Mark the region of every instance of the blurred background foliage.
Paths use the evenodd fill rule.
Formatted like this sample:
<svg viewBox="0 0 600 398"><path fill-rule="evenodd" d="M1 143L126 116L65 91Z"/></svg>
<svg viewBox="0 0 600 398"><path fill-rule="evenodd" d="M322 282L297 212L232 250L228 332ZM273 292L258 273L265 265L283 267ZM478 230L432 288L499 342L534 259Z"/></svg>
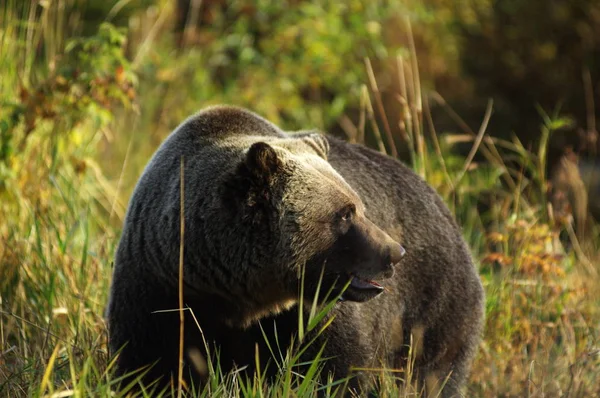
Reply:
<svg viewBox="0 0 600 398"><path fill-rule="evenodd" d="M28 1L2 0L3 10L32 23L37 18L54 19L35 44L37 54L28 60L44 68L58 63L67 38L94 35L103 21L128 30L125 56L133 63L133 71L141 78L138 90L144 99L139 105L143 119L135 121L137 129L144 131L150 148L187 115L208 104L223 102L248 106L286 128L317 127L335 134L349 134L358 123L361 86L367 82L364 59L369 58L373 66L385 109L393 114L402 111L397 98L400 84L397 57L401 57L410 68L410 41L414 42L418 51L419 80L426 92L438 92L471 127L480 124L488 98L494 98L494 118L487 131L510 140L515 134L528 149L539 143L542 111L550 115L557 110L568 121L550 141L550 163L554 165L567 146L576 152L593 155L599 150L594 116L600 101L595 100L598 84L600 1L553 1L549 2L469 0L453 1L408 0L360 1L180 0L176 1L142 0L110 2L87 0ZM461 129L432 103L432 117L440 133ZM403 154L399 127L393 123L389 126ZM407 22L414 28L409 36ZM136 147L145 143L133 142Z"/></svg>
<svg viewBox="0 0 600 398"><path fill-rule="evenodd" d="M596 116L600 102L600 1L596 0L314 0L0 0L0 396L42 395L71 388L84 396L109 394L111 383L102 312L107 299L113 253L130 193L147 160L169 132L191 114L208 105L224 103L246 106L288 130L317 128L402 158L439 191L456 215L479 265L487 294L487 329L471 380L469 394L491 396L598 395L600 298L600 232L591 215L600 215L600 180Z"/></svg>

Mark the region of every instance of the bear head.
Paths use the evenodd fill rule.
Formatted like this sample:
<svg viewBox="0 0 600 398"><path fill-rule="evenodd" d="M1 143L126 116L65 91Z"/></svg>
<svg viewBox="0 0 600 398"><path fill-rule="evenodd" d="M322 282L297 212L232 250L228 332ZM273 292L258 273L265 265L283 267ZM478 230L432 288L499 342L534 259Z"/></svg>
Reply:
<svg viewBox="0 0 600 398"><path fill-rule="evenodd" d="M245 223L247 229L255 228L255 234L264 234L264 227L268 226L269 239L275 238L267 253L257 254L262 258L254 259L268 270L262 273L264 282L275 283L280 286L260 286L261 281L247 281L251 285L269 292L277 291L280 299L297 300L301 284L304 283L304 299L311 300L318 296L338 297L348 301L364 302L377 296L385 290L379 282L392 276L396 265L405 252L402 246L367 218L365 206L357 193L327 161L329 147L327 139L319 133L306 133L285 138L255 137L241 157L240 162L228 178L221 193L222 199L233 216ZM270 278L264 277L265 273L277 277Z"/></svg>

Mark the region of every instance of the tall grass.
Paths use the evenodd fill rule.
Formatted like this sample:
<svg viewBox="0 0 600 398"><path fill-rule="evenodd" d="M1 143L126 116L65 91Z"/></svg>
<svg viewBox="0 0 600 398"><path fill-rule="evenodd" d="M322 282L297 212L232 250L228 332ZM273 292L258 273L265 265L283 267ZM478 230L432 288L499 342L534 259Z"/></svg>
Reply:
<svg viewBox="0 0 600 398"><path fill-rule="evenodd" d="M173 55L168 46L153 41L171 9L161 8L128 37L138 37L127 45L138 57L132 67L125 56L123 34L107 25L89 39L73 41L82 27L66 15L78 2L67 0L48 2L41 8L9 0L0 14L0 344L0 396L109 396L114 389L113 364L107 354L104 314L111 274L111 264L128 193L137 175L161 137L167 135L169 126L159 122L165 110L154 95L164 75L152 72L152 55L132 49L153 47L154 54ZM410 40L408 55L394 60L400 89L396 96L403 110L397 115L387 114L372 66L368 60L357 125L345 123L349 139L360 143L373 136L380 150L391 155L407 149L412 168L438 190L454 212L477 261L487 294L485 335L474 364L467 396L590 396L600 393L600 345L599 228L592 224L581 241L570 217L560 217L549 200L545 160L547 140L529 151L517 140L505 141L486 135L486 125L494 123L491 102L479 128L467 125L439 95L422 91L415 46ZM304 365L296 351L282 352L275 342L268 342L281 370L275 382L268 385L262 372L248 379L241 371L223 375L218 362L208 362L208 384L199 396L314 396L319 392L333 393L344 381L316 382L323 357ZM371 370L382 396L418 396L408 368ZM432 112L445 112L456 121L457 134L436 133ZM300 322L300 339L316 328L327 309L310 308L311 318ZM542 118L540 129L547 139L562 122L559 115ZM180 103L176 79L160 99L162 103ZM194 62L197 53L175 54L177 63ZM459 155L454 146L467 143L472 147L467 156ZM151 135L133 134L133 130L154 128ZM145 76L136 86L135 73ZM298 374L296 365L303 365L304 374ZM409 381L401 388L395 379ZM394 136L395 126L399 126L400 136Z"/></svg>
<svg viewBox="0 0 600 398"><path fill-rule="evenodd" d="M112 116L109 103L125 93L114 74L123 59L119 57L121 35L107 26L96 36L83 42L70 40L65 34L72 31L67 21L65 9L76 3L66 1L49 3L44 7L30 7L31 3L8 1L2 10L1 21L0 64L2 64L0 122L2 155L0 159L0 346L0 394L8 396L42 395L66 390L104 395L110 388L106 371L108 363L103 309L109 284L110 264L117 232L108 223L107 217L114 195L111 183L106 180L94 158L98 141L103 140L103 130ZM94 57L94 52L102 53L101 57Z"/></svg>

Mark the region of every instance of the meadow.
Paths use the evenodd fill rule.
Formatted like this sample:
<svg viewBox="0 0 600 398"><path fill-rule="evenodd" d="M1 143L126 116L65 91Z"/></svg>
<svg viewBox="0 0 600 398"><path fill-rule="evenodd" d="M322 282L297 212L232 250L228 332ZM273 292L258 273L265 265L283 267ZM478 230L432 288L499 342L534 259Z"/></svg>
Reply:
<svg viewBox="0 0 600 398"><path fill-rule="evenodd" d="M104 316L111 278L113 257L131 191L150 155L175 126L201 107L222 102L246 106L290 130L316 127L333 132L401 158L437 190L454 213L471 248L486 291L486 325L465 396L542 397L584 397L600 395L600 227L580 206L600 200L587 192L578 171L567 168L565 179L578 189L560 193L547 165L550 141L573 122L568 114L540 109L535 145L525 145L514 135L494 136L487 131L496 123L493 99L483 101L478 125L464 119L418 72L436 61L422 58L418 47L427 15L416 1L366 2L358 1L298 2L291 11L277 2L259 2L278 24L253 30L251 2L238 1L222 13L189 13L179 31L173 28L179 16L173 1L103 2L68 0L23 2L0 0L0 397L120 396L107 348L107 329ZM303 377L293 373L295 356L290 353L288 367L274 385L267 385L259 375L252 379L222 374L215 363L203 396L311 396L339 385L320 386L315 379L318 363ZM380 396L420 396L418 389L395 386L393 378L411 379L409 369L373 371L373 377L380 378ZM397 21L405 42L384 41L389 22ZM443 115L454 127L442 130L436 125L436 115ZM200 31L192 26L202 19L211 27ZM233 26L228 25L228 11L240 20Z"/></svg>

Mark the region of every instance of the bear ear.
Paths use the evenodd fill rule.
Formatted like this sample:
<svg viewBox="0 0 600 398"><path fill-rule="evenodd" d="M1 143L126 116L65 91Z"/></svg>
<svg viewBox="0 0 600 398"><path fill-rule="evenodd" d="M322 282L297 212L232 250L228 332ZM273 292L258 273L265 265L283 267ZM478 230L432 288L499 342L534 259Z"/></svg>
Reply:
<svg viewBox="0 0 600 398"><path fill-rule="evenodd" d="M274 149L271 146L264 142L256 142L247 151L244 163L251 176L255 178L255 182L260 183L267 183L271 180L272 176L278 172L282 167L282 163Z"/></svg>
<svg viewBox="0 0 600 398"><path fill-rule="evenodd" d="M297 135L296 137L300 138L303 142L313 149L316 153L324 159L327 160L328 155L329 151L329 143L326 137L322 134L315 131L308 132L304 132Z"/></svg>
<svg viewBox="0 0 600 398"><path fill-rule="evenodd" d="M282 169L283 164L272 147L264 142L259 142L253 144L246 152L234 171L228 174L223 183L220 189L221 197L227 208L232 210L241 208L252 207L269 199L270 195L270 184L274 175Z"/></svg>

